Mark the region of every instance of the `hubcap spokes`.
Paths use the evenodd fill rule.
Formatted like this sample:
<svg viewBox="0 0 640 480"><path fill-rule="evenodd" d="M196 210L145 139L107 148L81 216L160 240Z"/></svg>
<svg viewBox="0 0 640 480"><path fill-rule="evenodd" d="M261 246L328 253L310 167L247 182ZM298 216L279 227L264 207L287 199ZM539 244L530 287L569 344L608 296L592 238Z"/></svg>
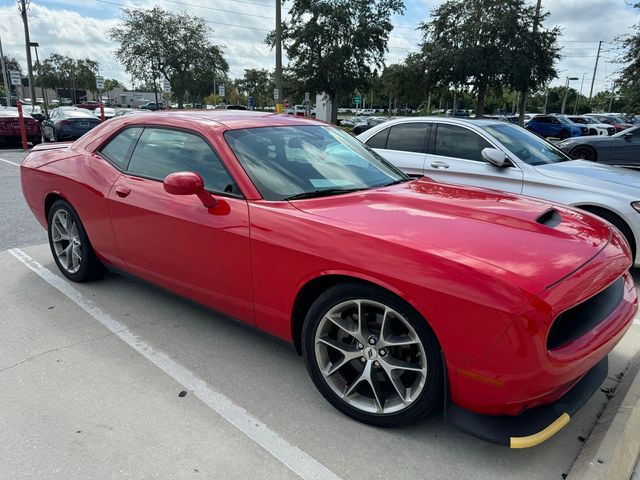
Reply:
<svg viewBox="0 0 640 480"><path fill-rule="evenodd" d="M79 270L82 260L82 247L78 227L74 220L68 212L64 210L58 210L54 215L52 220L51 233L52 241L57 258L61 266L69 273L75 273Z"/></svg>
<svg viewBox="0 0 640 480"><path fill-rule="evenodd" d="M315 345L315 355L318 366L325 380L332 390L346 402L355 408L369 413L386 414L396 412L408 407L422 393L427 377L427 363L424 348L416 332L406 319L394 310L380 303L369 300L359 299L344 302L333 307L321 320L316 332Z"/></svg>

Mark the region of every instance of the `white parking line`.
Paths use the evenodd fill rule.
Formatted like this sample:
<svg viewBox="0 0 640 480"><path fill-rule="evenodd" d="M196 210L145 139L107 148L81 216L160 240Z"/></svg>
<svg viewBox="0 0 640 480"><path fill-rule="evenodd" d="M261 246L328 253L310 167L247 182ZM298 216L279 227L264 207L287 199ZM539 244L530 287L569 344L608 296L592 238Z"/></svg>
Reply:
<svg viewBox="0 0 640 480"><path fill-rule="evenodd" d="M0 158L1 163L2 162L16 166L20 166L20 164L15 162L10 161L3 158Z"/></svg>
<svg viewBox="0 0 640 480"><path fill-rule="evenodd" d="M127 326L119 322L103 311L89 299L85 299L79 291L66 281L56 275L19 249L12 249L7 251L48 283L59 291L130 346L186 388L207 405L303 479L315 479L340 480L338 476L300 449L291 444L241 407L235 404L224 395L210 388L207 383L160 351L156 350L151 346L129 331Z"/></svg>

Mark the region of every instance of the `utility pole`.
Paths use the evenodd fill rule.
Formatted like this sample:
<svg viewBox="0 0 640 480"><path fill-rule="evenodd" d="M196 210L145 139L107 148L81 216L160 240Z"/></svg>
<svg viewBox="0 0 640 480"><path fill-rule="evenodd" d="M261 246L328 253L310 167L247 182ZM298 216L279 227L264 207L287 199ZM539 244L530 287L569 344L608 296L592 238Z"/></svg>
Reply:
<svg viewBox="0 0 640 480"><path fill-rule="evenodd" d="M6 97L6 106L9 107L11 106L11 90L9 86L8 75L8 71L5 64L4 56L2 48L2 43L0 37L0 58L1 62L2 74L4 81L4 85Z"/></svg>
<svg viewBox="0 0 640 480"><path fill-rule="evenodd" d="M590 91L589 98L590 102L591 101L593 93L594 86L597 70L599 60L601 51L601 48L603 41L599 41L599 43L593 74Z"/></svg>
<svg viewBox="0 0 640 480"><path fill-rule="evenodd" d="M31 101L32 109L35 104L36 98L32 64L29 31L28 21L27 17L28 1L26 0L19 0L19 10L23 21L25 36L25 40L27 59L28 74L30 89L31 97Z"/></svg>
<svg viewBox="0 0 640 480"><path fill-rule="evenodd" d="M278 91L278 97L276 101L276 113L283 113L283 94L282 49L282 33L281 10L281 0L276 0L275 35L276 62L275 73L276 90Z"/></svg>
<svg viewBox="0 0 640 480"><path fill-rule="evenodd" d="M519 94L520 98L518 109L519 109L519 114L518 123L520 126L524 126L524 117L528 95L528 89L524 88ZM533 28L533 34L535 35L538 29L541 6L541 0L537 0Z"/></svg>
<svg viewBox="0 0 640 480"><path fill-rule="evenodd" d="M41 92L43 96L45 117L46 115L48 118L48 106L47 108L48 101L46 91L42 84L41 69L41 65L39 61L38 52L39 43L35 42L30 42L30 46L34 47L36 56L36 62L38 66L38 70L37 71L41 85ZM35 105L35 101L34 99L33 105Z"/></svg>

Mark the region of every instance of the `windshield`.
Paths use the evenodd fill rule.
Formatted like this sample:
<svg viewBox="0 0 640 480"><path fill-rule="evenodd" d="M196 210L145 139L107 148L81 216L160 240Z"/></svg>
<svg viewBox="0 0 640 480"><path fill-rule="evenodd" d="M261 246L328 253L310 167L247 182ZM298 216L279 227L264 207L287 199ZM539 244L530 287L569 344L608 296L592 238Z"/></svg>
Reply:
<svg viewBox="0 0 640 480"><path fill-rule="evenodd" d="M640 136L640 126L635 126L637 127L631 127L621 131L612 136L612 138L615 137L623 137L627 134L632 134L635 136Z"/></svg>
<svg viewBox="0 0 640 480"><path fill-rule="evenodd" d="M571 121L568 117L560 115L555 116L560 122L562 124L572 124L575 123Z"/></svg>
<svg viewBox="0 0 640 480"><path fill-rule="evenodd" d="M301 198L306 195L338 194L350 191L373 188L408 180L408 177L360 142L339 128L315 126L289 126L253 128L227 131L224 137L235 155L262 196L266 200L282 200L296 196Z"/></svg>
<svg viewBox="0 0 640 480"><path fill-rule="evenodd" d="M619 117L611 115L610 115L607 117L613 121L613 122L617 124L621 124L625 123L625 121Z"/></svg>
<svg viewBox="0 0 640 480"><path fill-rule="evenodd" d="M486 131L492 135L514 154L523 161L532 166L550 164L571 160L571 159L547 141L528 131L518 126L507 124L500 124L498 125L490 125L481 127Z"/></svg>

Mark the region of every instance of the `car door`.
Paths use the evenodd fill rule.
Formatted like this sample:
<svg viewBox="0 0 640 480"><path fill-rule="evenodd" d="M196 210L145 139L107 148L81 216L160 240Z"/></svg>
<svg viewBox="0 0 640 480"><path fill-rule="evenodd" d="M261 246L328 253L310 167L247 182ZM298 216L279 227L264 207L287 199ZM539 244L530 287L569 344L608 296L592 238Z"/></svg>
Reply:
<svg viewBox="0 0 640 480"><path fill-rule="evenodd" d="M523 173L517 166L510 162L504 167L497 167L485 161L481 153L484 148L496 148L489 141L478 133L465 126L445 123L435 123L432 129L430 145L425 164L425 175L439 181L490 188L515 193L522 193Z"/></svg>
<svg viewBox="0 0 640 480"><path fill-rule="evenodd" d="M615 165L640 167L640 128L625 132L628 136L619 137L610 139L610 161L608 163Z"/></svg>
<svg viewBox="0 0 640 480"><path fill-rule="evenodd" d="M131 151L127 166L116 181L109 194L110 216L122 257L129 272L248 323L254 323L250 261L248 205L211 145L196 132L162 127L146 126ZM205 187L217 201L217 205L207 209L196 195L177 196L164 191L163 179L168 175L178 171L198 172L203 179Z"/></svg>
<svg viewBox="0 0 640 480"><path fill-rule="evenodd" d="M428 122L403 122L388 127L377 133L365 142L368 146L372 148L389 161L408 175L420 177L424 175L424 170L430 125Z"/></svg>

